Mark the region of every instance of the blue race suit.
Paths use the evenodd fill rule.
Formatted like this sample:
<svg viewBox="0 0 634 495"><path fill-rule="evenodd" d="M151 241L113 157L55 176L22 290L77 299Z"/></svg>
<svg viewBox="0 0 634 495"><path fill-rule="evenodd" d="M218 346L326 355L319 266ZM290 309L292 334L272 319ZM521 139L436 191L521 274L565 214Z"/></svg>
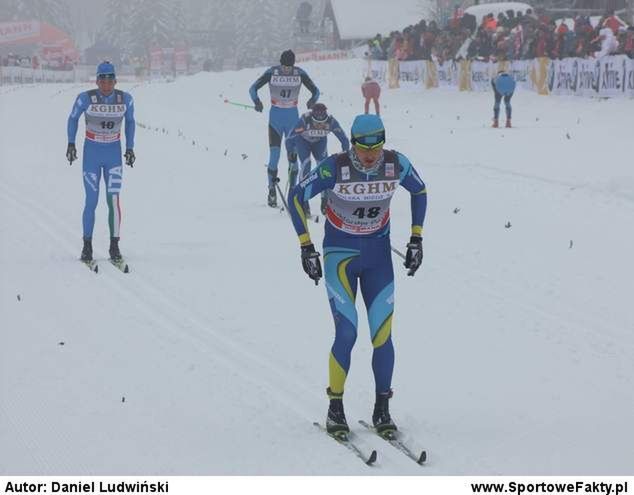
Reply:
<svg viewBox="0 0 634 495"><path fill-rule="evenodd" d="M497 121L499 117L501 100L504 98L506 118L510 121L512 114L511 100L516 86L516 82L511 75L505 72L502 72L490 82L494 91L494 119Z"/></svg>
<svg viewBox="0 0 634 495"><path fill-rule="evenodd" d="M98 201L101 177L103 171L109 211L109 229L111 237L120 237L121 213L119 199L122 183L122 157L120 135L122 121L125 120L126 149L133 149L135 131L134 108L133 100L130 94L117 90L106 96L96 89L79 94L68 119L67 128L68 142L74 144L81 114L85 114L86 132L83 150L83 179L85 191L85 204L83 212L83 238L92 238L95 220L95 212Z"/></svg>
<svg viewBox="0 0 634 495"><path fill-rule="evenodd" d="M310 112L302 115L293 128L289 136L287 141L292 143L298 154L300 162L300 181L309 175L311 168L311 154L316 159L317 164L327 157L327 137L330 132L334 133L339 140L343 151L348 151L350 147L349 141L345 133L336 119L331 115L323 122L319 122L312 119Z"/></svg>
<svg viewBox="0 0 634 495"><path fill-rule="evenodd" d="M427 200L426 187L407 158L399 152L386 150L372 169L364 170L353 149L327 158L304 180L290 191L288 199L292 221L302 245L312 244L302 204L321 192L327 191L327 219L323 244L325 281L335 325L335 339L329 356L329 392L333 398L343 395L345 381L350 367L351 352L357 337L357 313L355 304L358 282L367 309L373 350L372 364L377 394L390 391L394 362L394 350L391 337L391 331L394 301L394 279L390 248L390 201L399 184L411 193L412 236L422 236Z"/></svg>
<svg viewBox="0 0 634 495"><path fill-rule="evenodd" d="M299 94L302 84L311 92L311 97L307 103L309 108L318 100L320 92L313 82L303 69L296 67L287 67L279 65L268 68L253 84L248 91L254 104L259 100L257 91L268 83L271 97L271 106L269 114L269 139L270 153L268 167L269 187L273 187L274 181L277 176L282 137L287 137L285 142L290 171L297 175L298 166L292 146L288 141L288 136L299 117L297 107Z"/></svg>

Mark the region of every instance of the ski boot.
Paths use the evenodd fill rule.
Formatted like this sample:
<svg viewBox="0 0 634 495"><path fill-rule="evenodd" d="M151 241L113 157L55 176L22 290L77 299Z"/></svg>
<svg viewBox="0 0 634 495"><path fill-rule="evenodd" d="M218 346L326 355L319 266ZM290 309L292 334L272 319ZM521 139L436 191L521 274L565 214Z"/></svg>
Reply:
<svg viewBox="0 0 634 495"><path fill-rule="evenodd" d="M277 196L276 191L274 186L268 188L267 203L269 207L276 208L277 206Z"/></svg>
<svg viewBox="0 0 634 495"><path fill-rule="evenodd" d="M84 262L89 262L93 260L92 238L84 238L83 241L83 246L82 251L80 256L80 260Z"/></svg>
<svg viewBox="0 0 634 495"><path fill-rule="evenodd" d="M499 123L497 118L496 117L493 121L492 128L497 128L499 127Z"/></svg>
<svg viewBox="0 0 634 495"><path fill-rule="evenodd" d="M511 119L509 117L506 121L506 128L510 128L512 127L511 123Z"/></svg>
<svg viewBox="0 0 634 495"><path fill-rule="evenodd" d="M385 438L393 438L397 429L396 425L391 418L389 411L389 400L393 394L391 389L388 392L376 394L376 400L372 417L374 427L375 427L377 434Z"/></svg>
<svg viewBox="0 0 634 495"><path fill-rule="evenodd" d="M267 203L269 207L275 208L277 207L277 203L276 184L278 180L277 175L277 170L273 170L267 169L268 181L268 188Z"/></svg>
<svg viewBox="0 0 634 495"><path fill-rule="evenodd" d="M122 260L122 256L118 246L119 238L120 237L111 237L109 251L110 259L115 262L118 262Z"/></svg>
<svg viewBox="0 0 634 495"><path fill-rule="evenodd" d="M340 439L346 439L350 430L346 420L343 406L342 395L344 394L335 394L328 388L327 392L330 399L326 422L326 429L329 434Z"/></svg>

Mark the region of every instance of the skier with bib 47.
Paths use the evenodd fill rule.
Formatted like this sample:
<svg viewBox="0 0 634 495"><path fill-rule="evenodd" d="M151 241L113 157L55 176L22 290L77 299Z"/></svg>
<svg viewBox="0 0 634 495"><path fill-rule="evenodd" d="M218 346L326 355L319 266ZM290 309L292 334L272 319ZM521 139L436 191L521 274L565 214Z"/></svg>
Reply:
<svg viewBox="0 0 634 495"><path fill-rule="evenodd" d="M95 221L95 212L98 201L102 172L105 180L109 218L110 245L109 254L112 261L119 262L122 258L119 247L121 213L119 198L122 185L122 159L120 135L123 121L125 120L126 151L124 156L126 165L132 167L135 161L134 145L135 127L133 99L129 93L114 89L116 82L115 67L109 62L103 62L97 67L96 82L98 88L81 93L77 97L67 123L68 142L66 156L71 165L78 158L75 143L79 118L83 112L85 119L85 137L83 151L83 180L85 192L85 203L83 213L83 248L81 254L81 261L88 262L93 260L92 238Z"/></svg>
<svg viewBox="0 0 634 495"><path fill-rule="evenodd" d="M394 349L391 337L391 326L394 302L394 276L391 256L390 233L390 201L399 184L411 194L411 236L408 244L405 265L410 276L414 275L421 264L423 256L422 235L427 202L426 187L408 159L398 151L384 150L385 131L381 117L374 115L359 115L354 120L351 133L352 150L333 155L325 160L304 180L290 191L288 201L291 217L300 242L302 266L307 275L317 284L322 275L320 256L312 243L302 205L312 197L325 190L327 198L325 232L323 244L326 287L335 325L335 338L329 357L329 385L327 393L330 400L326 424L327 431L333 435L346 435L349 430L343 407L344 386L350 366L351 352L357 337L357 311L355 305L358 284L367 310L373 349L372 365L375 383L376 398L372 419L378 434L385 435L394 432L397 428L390 415L388 403L392 395L391 383L394 364Z"/></svg>
<svg viewBox="0 0 634 495"><path fill-rule="evenodd" d="M269 206L276 207L277 201L275 184L278 180L278 164L280 156L282 138L286 135L286 149L289 166L289 188L293 187L296 181L298 172L297 154L288 139L289 134L299 118L297 107L299 93L303 84L311 93L311 97L306 104L309 109L317 102L320 92L308 75L303 69L295 66L295 55L290 49L282 53L280 59L280 65L274 66L266 70L250 87L249 92L257 112L262 112L264 107L258 96L258 90L266 84L269 85L271 100L268 131L270 152L267 169L268 181L268 194L267 201Z"/></svg>

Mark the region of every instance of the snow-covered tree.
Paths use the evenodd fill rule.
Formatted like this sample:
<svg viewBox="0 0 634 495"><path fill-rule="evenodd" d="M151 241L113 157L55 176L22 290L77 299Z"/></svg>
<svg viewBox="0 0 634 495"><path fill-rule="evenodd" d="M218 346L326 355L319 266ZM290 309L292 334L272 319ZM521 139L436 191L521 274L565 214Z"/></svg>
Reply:
<svg viewBox="0 0 634 495"><path fill-rule="evenodd" d="M73 33L73 27L70 18L70 11L66 0L2 0L0 11L0 21L35 20L46 22L59 28L68 33Z"/></svg>

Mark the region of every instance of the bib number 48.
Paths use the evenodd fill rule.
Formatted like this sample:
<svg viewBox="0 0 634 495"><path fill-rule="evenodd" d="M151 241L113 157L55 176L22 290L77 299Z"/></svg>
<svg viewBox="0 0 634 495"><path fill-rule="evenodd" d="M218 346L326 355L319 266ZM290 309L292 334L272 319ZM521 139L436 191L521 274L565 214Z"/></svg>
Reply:
<svg viewBox="0 0 634 495"><path fill-rule="evenodd" d="M352 212L352 215L356 216L357 218L362 219L366 217L369 218L375 218L379 215L381 207L375 207L365 208L359 207Z"/></svg>

